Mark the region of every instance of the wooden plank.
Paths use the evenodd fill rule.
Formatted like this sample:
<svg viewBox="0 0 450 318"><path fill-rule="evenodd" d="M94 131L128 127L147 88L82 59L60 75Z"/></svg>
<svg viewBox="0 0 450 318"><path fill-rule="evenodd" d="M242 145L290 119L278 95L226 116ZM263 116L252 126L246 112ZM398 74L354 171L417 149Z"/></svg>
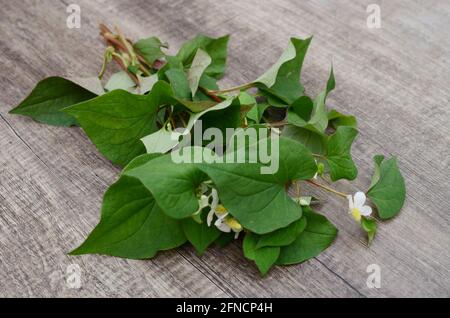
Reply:
<svg viewBox="0 0 450 318"><path fill-rule="evenodd" d="M228 1L224 2L190 1L135 1L131 3L116 0L101 4L86 0L78 1L82 10L82 29L70 31L65 25L65 3L48 1L3 2L0 17L0 63L4 69L0 82L5 92L0 107L0 164L0 294L30 296L266 296L270 297L321 296L450 296L449 220L450 202L450 184L445 172L450 166L449 88L450 36L449 25L450 5L445 1L381 1L382 29L375 30L366 28L366 7L371 1ZM201 259L189 248L164 254L152 261L139 262L92 256L69 258L64 254L82 240L96 222L102 193L115 178L118 170L101 157L80 130L45 127L26 119L7 115L7 110L21 99L40 78L50 75L92 76L99 67L103 45L96 34L98 21L119 25L133 38L155 34L172 44L171 53L183 42L201 31L213 35L232 34L228 72L222 86L240 84L254 79L276 60L290 36L305 37L314 33L314 40L303 73L303 80L312 96L323 87L332 59L337 79L337 89L330 98L329 105L345 112L354 113L359 119L361 135L353 150L361 174L355 183L340 182L342 190L350 193L367 187L370 183L371 157L376 153L397 155L407 183L408 200L400 217L381 226L379 235L370 250L360 244L361 231L346 214L346 202L331 197L321 209L341 229L337 242L318 258L301 265L275 269L266 280L260 279L254 267L244 260L237 243L226 250L212 249ZM68 290L61 279L66 266L78 262L86 276L81 291ZM381 289L368 289L366 267L378 263L382 272Z"/></svg>
<svg viewBox="0 0 450 318"><path fill-rule="evenodd" d="M44 75L64 73L67 68L84 60L82 56L69 53L64 59L60 53L48 53L49 49L62 53L62 48L47 44L40 48L40 42L69 46L64 34L41 33L47 28L58 23L59 18L64 16L65 6L49 1L46 5L23 3L20 8L14 8L12 3L5 4L9 17L1 16L2 32L10 34L10 44L0 43L3 54L0 63L5 65L8 78L1 78L1 86L9 92L2 98L0 125L0 164L0 212L0 296L80 296L165 297L223 296L227 295L177 252L164 253L154 261L141 262L96 256L85 258L70 257L65 255L80 243L97 223L102 195L106 188L116 177L118 170L101 157L79 129L66 129L44 126L27 119L9 116L5 113ZM82 288L78 290L70 289L66 283L68 265L77 264L81 269ZM35 17L28 21L26 32L14 30L16 17L33 13ZM43 63L46 53L50 56L48 62ZM68 58L74 58L70 64Z"/></svg>

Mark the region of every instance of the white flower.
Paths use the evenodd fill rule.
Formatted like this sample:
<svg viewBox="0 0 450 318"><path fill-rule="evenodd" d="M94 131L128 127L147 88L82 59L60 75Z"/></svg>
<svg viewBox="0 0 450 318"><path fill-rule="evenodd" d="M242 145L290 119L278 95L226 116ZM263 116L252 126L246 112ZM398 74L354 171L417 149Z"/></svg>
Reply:
<svg viewBox="0 0 450 318"><path fill-rule="evenodd" d="M235 238L238 238L239 234L243 229L242 225L234 218L229 215L229 213L224 206L219 204L219 200L217 192L215 189L212 189L211 195L213 199L211 205L211 210L207 217L207 222L208 226L211 226L214 216L218 217L214 224L219 230L226 233L230 233L232 231L236 233Z"/></svg>
<svg viewBox="0 0 450 318"><path fill-rule="evenodd" d="M351 195L347 196L347 197L349 201L349 212L357 222L360 222L362 216L369 217L372 213L372 209L370 206L364 205L366 201L366 195L362 192L358 192L352 197Z"/></svg>

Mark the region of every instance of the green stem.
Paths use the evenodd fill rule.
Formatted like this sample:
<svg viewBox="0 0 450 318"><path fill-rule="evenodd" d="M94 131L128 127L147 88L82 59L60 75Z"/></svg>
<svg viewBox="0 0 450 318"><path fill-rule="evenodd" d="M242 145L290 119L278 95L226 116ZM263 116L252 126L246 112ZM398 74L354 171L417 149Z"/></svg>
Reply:
<svg viewBox="0 0 450 318"><path fill-rule="evenodd" d="M221 90L217 90L209 91L214 94L219 94L228 93L240 90L247 90L251 88L255 87L255 83L249 83L227 89Z"/></svg>
<svg viewBox="0 0 450 318"><path fill-rule="evenodd" d="M128 41L123 34L120 29L116 27L116 31L120 40L128 52L126 52L130 55L131 61L131 65L135 65L138 64L138 59L133 47Z"/></svg>
<svg viewBox="0 0 450 318"><path fill-rule="evenodd" d="M101 70L98 77L100 78L98 79L102 79L106 71L107 66L108 64L112 59L112 55L115 51L114 47L110 46L105 49L103 62Z"/></svg>
<svg viewBox="0 0 450 318"><path fill-rule="evenodd" d="M221 103L222 101L223 100L219 98L214 92L207 89L203 87L199 87L200 90L207 95L216 102Z"/></svg>
<svg viewBox="0 0 450 318"><path fill-rule="evenodd" d="M152 75L146 68L143 64L139 64L139 68L145 75L150 76Z"/></svg>
<svg viewBox="0 0 450 318"><path fill-rule="evenodd" d="M127 68L129 65L129 61L126 60L122 55L115 52L114 53L113 51L112 56L117 58L120 59L120 60L125 68Z"/></svg>
<svg viewBox="0 0 450 318"><path fill-rule="evenodd" d="M323 189L327 191L342 197L345 198L347 198L348 194L343 193L329 187L318 183L312 180L308 180L307 182L315 186Z"/></svg>

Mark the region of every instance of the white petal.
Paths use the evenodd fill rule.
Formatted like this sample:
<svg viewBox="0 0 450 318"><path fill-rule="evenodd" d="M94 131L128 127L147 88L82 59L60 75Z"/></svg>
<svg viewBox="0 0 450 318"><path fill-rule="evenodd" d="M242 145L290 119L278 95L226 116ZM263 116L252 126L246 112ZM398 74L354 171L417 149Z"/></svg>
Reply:
<svg viewBox="0 0 450 318"><path fill-rule="evenodd" d="M350 212L354 207L354 204L353 199L351 195L348 195L347 198L349 202L349 208Z"/></svg>
<svg viewBox="0 0 450 318"><path fill-rule="evenodd" d="M229 214L229 213L222 214L218 213L215 213L219 221L220 220L224 220Z"/></svg>
<svg viewBox="0 0 450 318"><path fill-rule="evenodd" d="M215 213L213 212L215 212L211 207L211 211L208 214L207 219L207 223L208 227L210 227L213 220L213 218Z"/></svg>
<svg viewBox="0 0 450 318"><path fill-rule="evenodd" d="M215 225L220 231L224 232L229 233L231 232L231 228L225 223L223 219L219 219L215 222Z"/></svg>
<svg viewBox="0 0 450 318"><path fill-rule="evenodd" d="M199 203L200 207L200 211L201 210L209 205L209 197L208 197L204 195L202 195Z"/></svg>
<svg viewBox="0 0 450 318"><path fill-rule="evenodd" d="M214 212L217 207L219 203L219 199L217 190L216 189L212 189L211 193L212 199L211 208Z"/></svg>
<svg viewBox="0 0 450 318"><path fill-rule="evenodd" d="M360 210L361 215L366 216L370 216L372 213L372 208L369 206L365 205L361 207Z"/></svg>
<svg viewBox="0 0 450 318"><path fill-rule="evenodd" d="M366 200L366 196L365 193L360 191L361 192L357 192L354 197L354 207L359 208L361 208L364 204Z"/></svg>
<svg viewBox="0 0 450 318"><path fill-rule="evenodd" d="M235 238L236 241L239 237L240 232L236 232L235 235L234 239Z"/></svg>

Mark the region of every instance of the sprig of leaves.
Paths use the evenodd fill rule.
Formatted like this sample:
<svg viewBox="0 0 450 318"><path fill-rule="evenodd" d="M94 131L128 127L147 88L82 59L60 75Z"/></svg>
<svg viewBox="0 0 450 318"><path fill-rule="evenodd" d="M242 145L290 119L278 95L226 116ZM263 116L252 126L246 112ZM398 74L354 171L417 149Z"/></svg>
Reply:
<svg viewBox="0 0 450 318"><path fill-rule="evenodd" d="M148 259L156 256L158 252L179 247L189 241L201 256L210 245L226 246L239 236L243 237L243 255L254 262L263 276L274 266L297 264L317 256L331 245L337 237L338 230L325 216L314 211L310 204L321 201L311 196L302 185L306 182L343 198L346 205L348 195L332 188L327 181L354 180L359 173L351 154L351 148L358 134L356 118L327 107L327 97L336 87L333 68L323 91L316 97L308 96L300 79L303 63L312 39L290 39L287 49L268 71L251 82L227 89L220 89L217 82L225 73L229 36L216 38L200 35L184 43L175 56L166 55L168 45L154 36L132 43L116 27L116 33L101 24L101 33L107 44L100 79L104 74L109 63L114 60L122 71L112 75L104 86L98 79L72 81L64 78L50 77L40 82L26 99L10 112L28 116L41 123L59 126L80 126L102 154L112 162L124 168L118 180L105 192L100 222L82 245L73 251L70 255L99 254L136 259ZM399 213L405 201L405 183L395 160L376 155L374 177L367 193L381 220L391 219ZM272 174L260 174L265 162L222 163L204 159L194 164L175 163L171 156L178 152L200 152L210 159L250 150L252 146L273 142L270 135L281 132L279 142L280 168ZM236 134L245 134L248 128L262 128L263 133L250 139L242 148L225 145L225 154L214 153L209 147L187 147L182 141L185 134L175 130L182 127L188 133L200 119L205 129L213 126L224 132L229 128L243 128ZM379 224L373 216L362 214L362 205L354 199L349 211L367 234L369 243L373 241ZM288 190L293 184L298 189L292 198Z"/></svg>

